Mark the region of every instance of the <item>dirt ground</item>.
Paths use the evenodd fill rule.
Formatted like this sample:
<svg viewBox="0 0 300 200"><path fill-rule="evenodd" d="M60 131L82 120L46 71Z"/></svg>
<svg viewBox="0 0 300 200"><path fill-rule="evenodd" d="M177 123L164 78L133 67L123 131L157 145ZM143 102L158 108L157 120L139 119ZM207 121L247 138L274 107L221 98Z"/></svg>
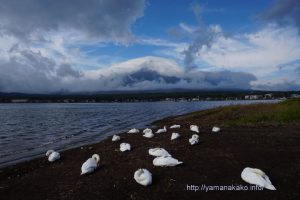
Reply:
<svg viewBox="0 0 300 200"><path fill-rule="evenodd" d="M167 133L157 134L152 139L144 138L141 133L137 134L122 133L120 142L112 143L110 138L95 144L61 152L61 160L50 164L45 157L8 167L0 170L0 199L6 200L13 199L139 199L249 199L300 199L300 124L294 124L261 126L223 127L221 133L211 133L211 126L206 126L199 124L199 120L194 114L192 118L183 116L166 119L155 123L159 129L162 125L181 124L183 128L177 129L169 129ZM240 176L243 169L248 166L262 169L270 178L277 191L262 190L250 191L250 185L244 182ZM148 155L148 148L163 147L175 158L185 163L174 167L155 167L152 163L154 157ZM101 157L99 169L88 176L79 176L82 163L94 153L98 153ZM133 178L134 172L140 168L146 168L153 174L153 184L147 187L137 184ZM248 191L203 191L200 187L209 186L232 186L230 185L248 187ZM188 140L193 133L189 129L189 125L196 123L200 126L200 143L195 146L190 146ZM129 152L119 152L119 146L121 142L129 142L133 149ZM182 135L178 140L170 141L171 132L177 132ZM213 117L209 120L213 125ZM199 190L195 191L198 185Z"/></svg>

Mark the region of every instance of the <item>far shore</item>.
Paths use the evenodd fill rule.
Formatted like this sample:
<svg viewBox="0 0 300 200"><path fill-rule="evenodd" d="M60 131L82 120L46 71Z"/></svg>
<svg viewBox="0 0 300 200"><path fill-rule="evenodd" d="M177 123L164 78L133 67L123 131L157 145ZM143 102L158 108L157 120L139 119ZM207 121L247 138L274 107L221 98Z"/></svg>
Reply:
<svg viewBox="0 0 300 200"><path fill-rule="evenodd" d="M10 166L0 170L0 199L202 199L299 199L300 195L300 131L300 100L289 100L276 104L263 104L231 106L195 112L179 116L171 117L154 122L154 131L165 125L181 124L181 129L168 129L167 133L157 134L151 139L142 137L142 133L131 134L125 133L119 134L122 139L118 142L112 142L110 137L97 143L61 152L61 159L54 163L49 163L45 157ZM241 171L246 167L253 167L262 169L269 176L277 191L262 190L234 191L204 191L200 189L196 191L194 186L246 186L250 188L249 184L244 182L240 177ZM163 147L177 159L185 163L175 167L155 167L152 163L153 158L148 153L148 148ZM80 170L82 163L94 153L100 154L100 166L94 173L86 176L80 176ZM153 175L153 184L146 187L137 184L133 178L134 172L140 168L147 168ZM200 144L193 146L189 145L188 140L193 133L188 129L191 124L196 124L200 126ZM119 152L119 144L126 141L131 144L132 150L128 152ZM182 135L178 140L170 141L171 132L177 132ZM211 133L212 126L221 126L221 133Z"/></svg>

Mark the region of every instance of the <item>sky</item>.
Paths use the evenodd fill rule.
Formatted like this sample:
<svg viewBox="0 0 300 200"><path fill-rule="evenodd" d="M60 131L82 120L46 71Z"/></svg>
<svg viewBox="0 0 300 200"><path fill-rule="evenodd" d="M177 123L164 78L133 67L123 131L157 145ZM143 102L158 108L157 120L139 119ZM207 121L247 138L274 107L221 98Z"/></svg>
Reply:
<svg viewBox="0 0 300 200"><path fill-rule="evenodd" d="M265 90L300 90L300 0L253 0L249 1L231 0L222 1L216 0L121 0L92 0L88 1L78 0L0 0L0 92L46 93L59 92L89 92L123 90L183 89L216 90L226 89Z"/></svg>

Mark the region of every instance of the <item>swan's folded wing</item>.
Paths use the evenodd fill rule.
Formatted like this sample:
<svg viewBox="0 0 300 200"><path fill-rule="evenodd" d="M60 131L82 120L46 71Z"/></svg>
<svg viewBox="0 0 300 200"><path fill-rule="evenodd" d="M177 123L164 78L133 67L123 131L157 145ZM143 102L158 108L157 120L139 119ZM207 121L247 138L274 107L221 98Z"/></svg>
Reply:
<svg viewBox="0 0 300 200"><path fill-rule="evenodd" d="M84 162L81 169L82 173L83 174L92 172L97 168L97 164L96 162L93 158L89 158L85 163Z"/></svg>

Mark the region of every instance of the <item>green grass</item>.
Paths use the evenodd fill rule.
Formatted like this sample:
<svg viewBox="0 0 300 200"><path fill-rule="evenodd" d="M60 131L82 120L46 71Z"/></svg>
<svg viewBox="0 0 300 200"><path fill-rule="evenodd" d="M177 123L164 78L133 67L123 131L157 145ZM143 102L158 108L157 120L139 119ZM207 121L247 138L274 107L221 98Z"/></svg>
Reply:
<svg viewBox="0 0 300 200"><path fill-rule="evenodd" d="M275 104L262 104L245 106L244 113L239 115L234 119L229 120L227 123L231 125L237 125L260 124L279 124L295 122L299 122L300 120L300 99L291 99ZM242 112L243 108L239 111Z"/></svg>
<svg viewBox="0 0 300 200"><path fill-rule="evenodd" d="M226 126L236 126L264 124L279 124L299 122L300 124L300 99L290 99L278 103L262 104L238 105L228 106L212 109L191 113L187 115L177 117L176 119L180 121L184 120L190 123L201 124L209 126L217 125Z"/></svg>

